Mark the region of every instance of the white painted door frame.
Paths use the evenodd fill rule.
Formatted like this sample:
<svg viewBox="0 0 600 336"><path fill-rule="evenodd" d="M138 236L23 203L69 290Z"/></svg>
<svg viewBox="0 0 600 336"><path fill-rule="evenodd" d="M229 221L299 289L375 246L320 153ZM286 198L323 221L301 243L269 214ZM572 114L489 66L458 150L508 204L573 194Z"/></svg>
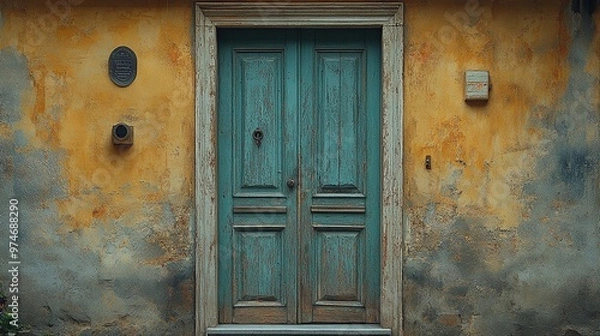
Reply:
<svg viewBox="0 0 600 336"><path fill-rule="evenodd" d="M380 310L381 326L392 330L393 335L400 335L402 327L402 259L403 233L402 194L403 180L402 149L403 129L402 125L403 107L403 6L401 2L298 2L284 1L280 3L268 2L229 2L214 1L196 3L196 46L195 172L196 298L196 335L204 335L207 328L218 325L218 247L216 131L217 117L217 44L216 31L218 27L264 27L283 28L287 27L354 28L381 27L382 31L382 192L381 216L381 285Z"/></svg>

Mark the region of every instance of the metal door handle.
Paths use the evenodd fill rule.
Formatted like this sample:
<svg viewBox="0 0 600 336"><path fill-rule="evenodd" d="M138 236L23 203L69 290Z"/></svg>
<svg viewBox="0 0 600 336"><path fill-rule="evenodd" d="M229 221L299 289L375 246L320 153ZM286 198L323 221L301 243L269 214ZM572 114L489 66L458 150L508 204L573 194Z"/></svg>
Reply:
<svg viewBox="0 0 600 336"><path fill-rule="evenodd" d="M253 131L252 136L257 146L260 147L261 144L264 137L264 133L263 132L260 128L257 128Z"/></svg>
<svg viewBox="0 0 600 336"><path fill-rule="evenodd" d="M290 179L287 181L287 185L289 188L293 188L295 185L295 181L294 179Z"/></svg>

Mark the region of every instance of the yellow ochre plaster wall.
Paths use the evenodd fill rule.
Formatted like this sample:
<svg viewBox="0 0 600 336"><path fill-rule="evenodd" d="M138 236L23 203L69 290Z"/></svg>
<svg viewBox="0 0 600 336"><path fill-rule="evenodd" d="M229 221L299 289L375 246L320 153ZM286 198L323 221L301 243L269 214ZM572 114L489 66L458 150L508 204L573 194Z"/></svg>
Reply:
<svg viewBox="0 0 600 336"><path fill-rule="evenodd" d="M3 1L0 6L0 143L3 169L1 198L6 205L11 197L19 199L21 214L21 304L21 321L32 325L33 330L53 332L62 335L77 335L99 330L125 335L143 334L184 335L193 333L194 299L193 240L194 101L193 20L192 3L181 1L98 2L80 1ZM129 87L119 88L109 79L107 60L113 49L124 44L136 53L138 61L137 79ZM112 146L110 128L120 121L134 126L134 145L126 149Z"/></svg>
<svg viewBox="0 0 600 336"><path fill-rule="evenodd" d="M595 335L599 332L600 268L594 260L600 257L600 36L600 3L593 14L586 7L576 14L570 1L406 1L405 22L404 188L405 216L403 300L404 304L404 331L406 335ZM492 84L489 102L466 104L463 100L465 70L489 70ZM425 155L432 156L432 170L425 170Z"/></svg>

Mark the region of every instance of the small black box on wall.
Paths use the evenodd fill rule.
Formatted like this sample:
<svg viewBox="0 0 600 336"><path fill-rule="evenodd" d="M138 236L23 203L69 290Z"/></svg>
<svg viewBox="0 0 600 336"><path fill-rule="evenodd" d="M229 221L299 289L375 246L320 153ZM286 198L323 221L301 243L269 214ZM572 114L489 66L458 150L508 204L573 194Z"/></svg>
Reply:
<svg viewBox="0 0 600 336"><path fill-rule="evenodd" d="M133 126L128 125L124 123L118 123L112 127L112 141L114 145L133 145Z"/></svg>

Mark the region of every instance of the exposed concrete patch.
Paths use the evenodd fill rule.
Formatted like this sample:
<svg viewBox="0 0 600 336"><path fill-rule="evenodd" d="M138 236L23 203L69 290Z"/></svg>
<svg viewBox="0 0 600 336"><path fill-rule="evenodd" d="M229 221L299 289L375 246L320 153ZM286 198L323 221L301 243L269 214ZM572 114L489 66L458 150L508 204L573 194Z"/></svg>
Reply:
<svg viewBox="0 0 600 336"><path fill-rule="evenodd" d="M60 151L38 150L33 150L22 153L17 152L13 158L14 166L14 188L15 196L22 195L22 201L26 204L41 204L65 197L66 196L64 179L61 170L61 163L64 159L64 154Z"/></svg>
<svg viewBox="0 0 600 336"><path fill-rule="evenodd" d="M0 122L9 123L13 123L21 119L22 115L20 110L23 92L31 87L31 80L29 76L29 72L26 58L13 48L0 49Z"/></svg>
<svg viewBox="0 0 600 336"><path fill-rule="evenodd" d="M520 274L526 274L515 279L515 292L530 296L528 300L515 299L515 312L519 322L517 331L527 334L563 334L567 326L575 327L581 334L592 334L594 326L600 325L600 265L592 260L600 259L600 228L598 224L598 207L599 191L597 187L600 176L600 138L588 137L585 131L590 124L600 128L600 107L579 98L591 88L598 87L599 79L584 71L594 31L592 18L583 14L572 32L573 39L569 57L571 68L569 83L565 96L556 114L555 123L548 125L548 131L557 135L550 144L548 155L541 159L538 165L539 177L524 187L525 193L535 200L528 206L532 209L530 220L523 222L519 228L520 236L528 244L529 262L523 255L521 265L516 264L512 267L520 269ZM535 304L546 303L546 310L537 310Z"/></svg>
<svg viewBox="0 0 600 336"><path fill-rule="evenodd" d="M14 154L14 145L11 139L6 139L0 138L0 179L4 182L0 184L0 194L4 197L12 197L14 194L14 171L15 171L13 158Z"/></svg>
<svg viewBox="0 0 600 336"><path fill-rule="evenodd" d="M112 229L101 226L93 227L62 234L58 241L50 246L41 237L26 243L43 247L43 255L27 255L33 261L27 270L29 277L25 284L34 292L47 293L41 297L27 297L23 304L35 308L24 314L23 318L35 322L38 330L48 330L60 334L74 334L90 332L103 335L148 334L175 335L189 334L193 327L193 263L191 258L159 266L143 264L150 256L145 255L147 248L142 242L147 233L139 229L132 229L112 222ZM47 312L38 315L39 310ZM60 224L56 223L59 231Z"/></svg>

